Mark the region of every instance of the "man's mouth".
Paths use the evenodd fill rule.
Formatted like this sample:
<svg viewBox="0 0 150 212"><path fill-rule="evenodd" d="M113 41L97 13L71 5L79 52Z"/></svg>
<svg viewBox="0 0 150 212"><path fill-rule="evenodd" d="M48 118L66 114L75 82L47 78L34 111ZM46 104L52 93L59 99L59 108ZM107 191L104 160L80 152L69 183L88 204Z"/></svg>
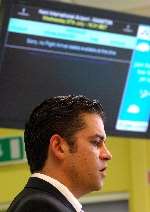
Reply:
<svg viewBox="0 0 150 212"><path fill-rule="evenodd" d="M101 169L100 172L102 172L106 170L106 167L105 167Z"/></svg>
<svg viewBox="0 0 150 212"><path fill-rule="evenodd" d="M105 167L99 170L101 174L105 177L106 175L106 171L107 167Z"/></svg>

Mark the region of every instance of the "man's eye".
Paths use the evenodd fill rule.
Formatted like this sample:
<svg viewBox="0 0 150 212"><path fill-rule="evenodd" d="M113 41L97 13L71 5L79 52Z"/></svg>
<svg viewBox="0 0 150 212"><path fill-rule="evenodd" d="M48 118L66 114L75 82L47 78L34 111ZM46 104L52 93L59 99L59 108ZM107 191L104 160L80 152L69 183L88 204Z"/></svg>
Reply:
<svg viewBox="0 0 150 212"><path fill-rule="evenodd" d="M101 146L102 142L97 140L93 140L95 141L92 141L93 145L99 147Z"/></svg>

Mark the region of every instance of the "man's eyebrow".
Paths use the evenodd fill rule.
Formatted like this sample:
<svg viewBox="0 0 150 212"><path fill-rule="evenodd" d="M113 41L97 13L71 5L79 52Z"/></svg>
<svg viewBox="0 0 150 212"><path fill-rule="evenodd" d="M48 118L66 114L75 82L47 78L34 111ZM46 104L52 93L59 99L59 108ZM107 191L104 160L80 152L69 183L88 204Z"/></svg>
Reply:
<svg viewBox="0 0 150 212"><path fill-rule="evenodd" d="M106 141L106 137L102 135L98 134L94 134L96 135L89 136L89 139L94 139L99 138L101 140Z"/></svg>

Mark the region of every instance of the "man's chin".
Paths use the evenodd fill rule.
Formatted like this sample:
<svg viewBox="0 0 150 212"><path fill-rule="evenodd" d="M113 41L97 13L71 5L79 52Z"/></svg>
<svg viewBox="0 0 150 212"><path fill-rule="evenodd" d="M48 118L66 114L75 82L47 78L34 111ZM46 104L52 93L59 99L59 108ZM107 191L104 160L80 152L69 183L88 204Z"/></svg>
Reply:
<svg viewBox="0 0 150 212"><path fill-rule="evenodd" d="M104 184L104 180L102 180L99 182L98 189L99 190L101 190L102 189Z"/></svg>
<svg viewBox="0 0 150 212"><path fill-rule="evenodd" d="M95 187L95 190L93 191L98 191L102 189L104 184L104 182L102 180L98 183L97 184Z"/></svg>

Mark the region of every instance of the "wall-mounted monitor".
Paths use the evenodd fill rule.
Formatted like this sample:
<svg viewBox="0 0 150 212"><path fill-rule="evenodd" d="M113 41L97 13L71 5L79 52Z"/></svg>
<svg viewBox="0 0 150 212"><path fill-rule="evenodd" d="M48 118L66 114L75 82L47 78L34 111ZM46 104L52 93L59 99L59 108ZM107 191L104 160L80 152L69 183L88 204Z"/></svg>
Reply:
<svg viewBox="0 0 150 212"><path fill-rule="evenodd" d="M96 98L100 100L103 105L107 117L105 126L108 135L112 135L150 138L150 34L150 18L143 17L104 10L45 0L4 0L2 4L4 12L1 37L1 57L0 80L0 127L17 128L24 128L25 121L34 106L41 102L44 99L55 95L82 94L92 98Z"/></svg>

